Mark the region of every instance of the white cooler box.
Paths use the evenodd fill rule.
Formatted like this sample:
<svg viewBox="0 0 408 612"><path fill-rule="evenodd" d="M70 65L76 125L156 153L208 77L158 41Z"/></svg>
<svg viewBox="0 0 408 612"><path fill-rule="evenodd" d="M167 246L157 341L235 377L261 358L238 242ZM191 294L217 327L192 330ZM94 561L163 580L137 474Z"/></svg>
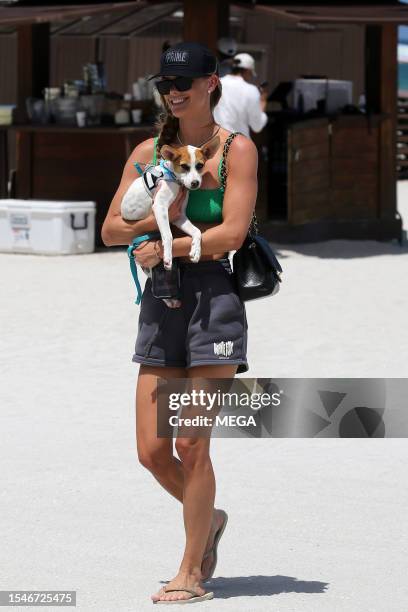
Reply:
<svg viewBox="0 0 408 612"><path fill-rule="evenodd" d="M96 203L91 201L77 202L37 200L0 199L0 251L7 252L42 254L48 255L90 253L94 251L95 239L95 215Z"/></svg>

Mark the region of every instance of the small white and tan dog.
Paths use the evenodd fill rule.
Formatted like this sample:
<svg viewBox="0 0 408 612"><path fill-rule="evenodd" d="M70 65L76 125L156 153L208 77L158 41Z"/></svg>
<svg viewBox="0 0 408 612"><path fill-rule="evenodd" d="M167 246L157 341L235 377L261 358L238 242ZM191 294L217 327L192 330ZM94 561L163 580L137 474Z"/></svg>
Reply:
<svg viewBox="0 0 408 612"><path fill-rule="evenodd" d="M201 255L201 231L187 217L185 213L188 201L189 191L200 188L202 180L202 174L206 161L214 155L220 145L220 140L217 136L200 148L189 145L177 147L167 145L161 146L160 153L162 159L157 166L149 165L142 176L135 179L122 198L121 207L121 214L124 219L131 220L140 220L146 218L152 210L155 216L163 244L163 264L166 270L172 269L172 245L173 239L169 223L168 210L183 184L188 190L182 204L180 217L172 222L188 235L192 236L192 243L189 255L191 261L198 262Z"/></svg>

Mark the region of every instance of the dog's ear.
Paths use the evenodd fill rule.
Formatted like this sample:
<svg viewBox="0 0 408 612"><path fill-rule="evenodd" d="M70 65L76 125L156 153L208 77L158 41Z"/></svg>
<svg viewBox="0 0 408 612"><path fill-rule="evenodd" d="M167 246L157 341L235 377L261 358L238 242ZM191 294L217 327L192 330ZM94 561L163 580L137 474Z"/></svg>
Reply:
<svg viewBox="0 0 408 612"><path fill-rule="evenodd" d="M163 145L160 150L160 154L162 158L173 162L177 160L180 156L179 150L168 145Z"/></svg>
<svg viewBox="0 0 408 612"><path fill-rule="evenodd" d="M220 143L220 139L218 135L215 137L205 145L201 147L201 151L206 160L211 158L215 154L219 147Z"/></svg>

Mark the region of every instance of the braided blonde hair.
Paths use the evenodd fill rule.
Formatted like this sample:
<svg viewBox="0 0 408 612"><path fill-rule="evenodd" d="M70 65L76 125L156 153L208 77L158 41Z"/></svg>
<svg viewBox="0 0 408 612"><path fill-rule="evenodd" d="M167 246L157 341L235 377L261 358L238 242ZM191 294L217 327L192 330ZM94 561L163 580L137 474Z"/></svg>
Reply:
<svg viewBox="0 0 408 612"><path fill-rule="evenodd" d="M163 109L159 114L158 119L155 125L157 130L158 138L156 146L156 154L158 159L160 155L160 149L165 144L170 144L176 140L176 135L179 128L179 119L172 114L167 104L163 95L160 95ZM218 103L222 94L222 86L219 80L218 85L210 94L210 108L212 112L214 108Z"/></svg>

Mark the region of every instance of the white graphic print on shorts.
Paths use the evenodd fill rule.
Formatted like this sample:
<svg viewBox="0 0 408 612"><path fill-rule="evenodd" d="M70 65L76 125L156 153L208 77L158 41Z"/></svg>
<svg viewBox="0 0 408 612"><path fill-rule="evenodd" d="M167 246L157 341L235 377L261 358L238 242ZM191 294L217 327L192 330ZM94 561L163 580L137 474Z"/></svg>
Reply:
<svg viewBox="0 0 408 612"><path fill-rule="evenodd" d="M227 357L231 355L233 351L233 341L222 341L218 343L214 343L214 354L218 356Z"/></svg>

